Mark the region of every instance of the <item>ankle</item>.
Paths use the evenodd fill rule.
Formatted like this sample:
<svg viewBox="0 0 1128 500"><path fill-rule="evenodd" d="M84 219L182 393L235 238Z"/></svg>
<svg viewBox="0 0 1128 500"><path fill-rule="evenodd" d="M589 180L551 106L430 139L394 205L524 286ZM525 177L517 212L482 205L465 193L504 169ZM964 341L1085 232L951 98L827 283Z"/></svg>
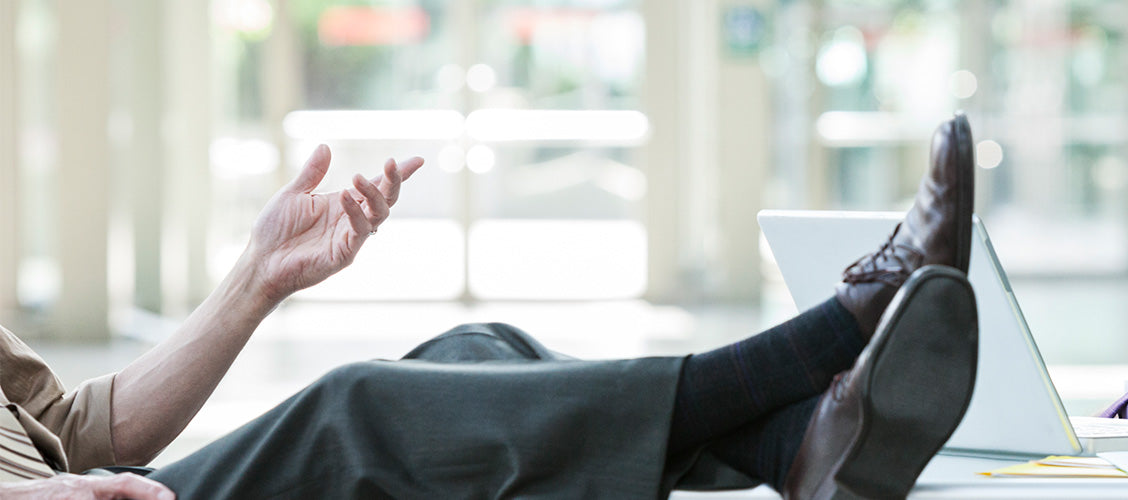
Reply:
<svg viewBox="0 0 1128 500"><path fill-rule="evenodd" d="M836 289L835 298L852 320L863 341L867 343L874 333L882 315L896 293L897 288L881 282L870 282L866 283L840 283Z"/></svg>

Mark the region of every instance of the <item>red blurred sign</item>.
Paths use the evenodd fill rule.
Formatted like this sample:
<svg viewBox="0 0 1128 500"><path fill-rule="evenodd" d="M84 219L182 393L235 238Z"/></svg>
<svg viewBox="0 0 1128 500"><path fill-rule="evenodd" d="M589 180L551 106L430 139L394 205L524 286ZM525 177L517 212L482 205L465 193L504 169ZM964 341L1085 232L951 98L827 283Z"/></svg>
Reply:
<svg viewBox="0 0 1128 500"><path fill-rule="evenodd" d="M599 15L600 11L594 9L572 8L511 8L506 13L507 27L522 44L529 44L537 31L561 31L570 26L586 26Z"/></svg>
<svg viewBox="0 0 1128 500"><path fill-rule="evenodd" d="M430 17L421 7L353 7L330 7L323 12L318 23L319 38L324 45L341 46L403 45L420 42L430 33Z"/></svg>

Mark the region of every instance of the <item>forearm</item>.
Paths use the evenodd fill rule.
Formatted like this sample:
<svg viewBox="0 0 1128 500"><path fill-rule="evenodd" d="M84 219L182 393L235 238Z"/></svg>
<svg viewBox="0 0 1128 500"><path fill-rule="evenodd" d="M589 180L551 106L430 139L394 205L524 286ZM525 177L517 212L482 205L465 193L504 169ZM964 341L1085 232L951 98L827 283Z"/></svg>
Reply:
<svg viewBox="0 0 1128 500"><path fill-rule="evenodd" d="M244 257L231 273L187 319L175 333L123 369L116 377L112 399L112 428L114 453L120 464L144 464L181 432L212 393L256 328L279 301L260 288L251 260Z"/></svg>

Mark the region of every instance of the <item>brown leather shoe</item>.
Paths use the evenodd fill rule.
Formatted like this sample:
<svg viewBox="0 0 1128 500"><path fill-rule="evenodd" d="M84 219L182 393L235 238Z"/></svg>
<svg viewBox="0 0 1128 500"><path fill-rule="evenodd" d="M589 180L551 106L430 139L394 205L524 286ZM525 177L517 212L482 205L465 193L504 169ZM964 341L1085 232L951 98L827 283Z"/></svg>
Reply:
<svg viewBox="0 0 1128 500"><path fill-rule="evenodd" d="M978 344L977 314L974 294L963 273L947 266L927 266L917 271L905 282L882 318L878 330L851 370L839 374L818 404L790 470L782 493L786 499L821 500L904 498L929 460L943 446L962 418L971 398L976 373Z"/></svg>
<svg viewBox="0 0 1128 500"><path fill-rule="evenodd" d="M838 300L854 316L864 336L871 336L882 313L897 290L913 271L926 265L941 264L967 272L970 255L971 226L974 192L974 148L969 124L964 114L958 112L952 119L940 125L934 134L931 148L931 167L921 182L913 205L888 240L875 253L862 257L844 271L843 282L835 289Z"/></svg>

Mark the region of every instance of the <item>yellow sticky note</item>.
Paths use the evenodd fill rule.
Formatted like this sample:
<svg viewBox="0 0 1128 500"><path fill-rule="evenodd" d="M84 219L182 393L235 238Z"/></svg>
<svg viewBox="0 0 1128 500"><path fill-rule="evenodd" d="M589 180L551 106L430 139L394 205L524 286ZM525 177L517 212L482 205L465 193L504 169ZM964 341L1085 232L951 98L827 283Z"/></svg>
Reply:
<svg viewBox="0 0 1128 500"><path fill-rule="evenodd" d="M1001 468L979 474L994 477L1031 477L1054 478L1128 478L1128 473L1117 469L1105 460L1093 457L1050 456L1043 459Z"/></svg>

